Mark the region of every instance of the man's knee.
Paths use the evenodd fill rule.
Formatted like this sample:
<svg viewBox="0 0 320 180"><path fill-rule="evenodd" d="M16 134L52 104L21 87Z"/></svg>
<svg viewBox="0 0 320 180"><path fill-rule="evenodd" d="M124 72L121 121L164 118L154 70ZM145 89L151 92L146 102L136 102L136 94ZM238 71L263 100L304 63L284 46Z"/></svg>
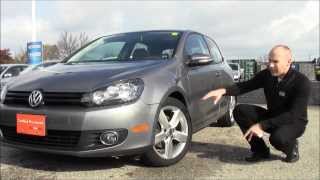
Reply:
<svg viewBox="0 0 320 180"><path fill-rule="evenodd" d="M235 109L234 107L233 115L235 119L235 121L239 124L246 123L244 122L246 118L247 120L247 110L249 105L245 104L238 104L240 105L236 105Z"/></svg>
<svg viewBox="0 0 320 180"><path fill-rule="evenodd" d="M240 105L236 105L233 111L233 114L235 118L239 117L243 115L244 111L245 107L244 109L245 104L238 104Z"/></svg>
<svg viewBox="0 0 320 180"><path fill-rule="evenodd" d="M270 139L269 137L270 144L276 148L277 149L283 151L283 149L287 146L288 146L290 140L280 133L273 133L275 134L271 134Z"/></svg>

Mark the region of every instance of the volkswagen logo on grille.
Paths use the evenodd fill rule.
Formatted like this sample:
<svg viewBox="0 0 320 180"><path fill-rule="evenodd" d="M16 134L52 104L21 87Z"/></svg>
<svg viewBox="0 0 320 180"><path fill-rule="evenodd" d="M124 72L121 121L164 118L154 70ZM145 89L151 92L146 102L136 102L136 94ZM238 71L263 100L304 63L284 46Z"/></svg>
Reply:
<svg viewBox="0 0 320 180"><path fill-rule="evenodd" d="M42 91L36 90L34 90L34 92L33 90L29 96L29 105L32 107L36 107L40 105L43 101L43 96L41 92Z"/></svg>

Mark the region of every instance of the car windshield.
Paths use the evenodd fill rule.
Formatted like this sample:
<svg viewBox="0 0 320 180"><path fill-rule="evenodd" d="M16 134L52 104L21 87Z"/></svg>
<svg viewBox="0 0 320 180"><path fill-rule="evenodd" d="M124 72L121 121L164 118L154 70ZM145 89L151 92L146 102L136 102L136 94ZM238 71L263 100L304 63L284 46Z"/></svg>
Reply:
<svg viewBox="0 0 320 180"><path fill-rule="evenodd" d="M230 66L232 70L238 70L238 65L234 64L229 64L229 66Z"/></svg>
<svg viewBox="0 0 320 180"><path fill-rule="evenodd" d="M180 37L181 32L136 32L134 33L128 33L117 35L110 36L101 38L96 40L87 46L76 53L71 57L67 60L67 64L79 63L96 62L106 62L110 61L117 62L123 61L148 60L153 60L168 59L173 57Z"/></svg>
<svg viewBox="0 0 320 180"><path fill-rule="evenodd" d="M6 66L0 66L0 74L8 67Z"/></svg>

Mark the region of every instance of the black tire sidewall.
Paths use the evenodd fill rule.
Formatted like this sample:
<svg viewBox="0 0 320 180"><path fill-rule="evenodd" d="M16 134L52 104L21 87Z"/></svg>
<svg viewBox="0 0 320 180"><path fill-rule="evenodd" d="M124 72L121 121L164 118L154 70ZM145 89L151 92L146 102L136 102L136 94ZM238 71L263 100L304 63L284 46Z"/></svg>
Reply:
<svg viewBox="0 0 320 180"><path fill-rule="evenodd" d="M228 109L226 113L226 114L219 119L218 119L217 123L219 127L230 127L234 125L235 123L234 119L232 122L230 115L230 99L228 105ZM236 96L232 96L236 99L234 99L235 103L236 106L237 103L237 98ZM233 113L232 111L231 113ZM230 97L231 99L231 96Z"/></svg>

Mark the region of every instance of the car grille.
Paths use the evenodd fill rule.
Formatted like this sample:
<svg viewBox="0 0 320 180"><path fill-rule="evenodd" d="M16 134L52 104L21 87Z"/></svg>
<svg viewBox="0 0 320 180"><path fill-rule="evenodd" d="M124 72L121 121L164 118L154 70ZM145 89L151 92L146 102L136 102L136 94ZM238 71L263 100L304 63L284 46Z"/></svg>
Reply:
<svg viewBox="0 0 320 180"><path fill-rule="evenodd" d="M26 135L22 134L17 134L15 127L4 126L0 126L3 133L4 141L5 142L12 144L24 145L48 148L50 149L69 150L86 150L104 148L109 146L103 145L100 141L100 134L106 130L77 131L72 131L50 130L47 131L47 135L43 137L39 136ZM119 134L119 142L118 144L122 142L126 139L128 132L125 128L116 130Z"/></svg>
<svg viewBox="0 0 320 180"><path fill-rule="evenodd" d="M83 105L83 103L81 103L81 100L83 93L65 93L47 92L43 92L44 104L45 105L71 105ZM4 104L11 104L13 105L17 104L24 105L29 105L28 99L31 92L12 91L8 91L6 95Z"/></svg>
<svg viewBox="0 0 320 180"><path fill-rule="evenodd" d="M40 145L54 148L56 147L69 149L77 146L80 138L81 132L79 131L58 131L48 130L47 132L47 136L43 137L37 136L25 135L17 134L16 131L16 127L0 126L1 129L3 133L3 135L6 141L14 142L18 143L36 145Z"/></svg>

